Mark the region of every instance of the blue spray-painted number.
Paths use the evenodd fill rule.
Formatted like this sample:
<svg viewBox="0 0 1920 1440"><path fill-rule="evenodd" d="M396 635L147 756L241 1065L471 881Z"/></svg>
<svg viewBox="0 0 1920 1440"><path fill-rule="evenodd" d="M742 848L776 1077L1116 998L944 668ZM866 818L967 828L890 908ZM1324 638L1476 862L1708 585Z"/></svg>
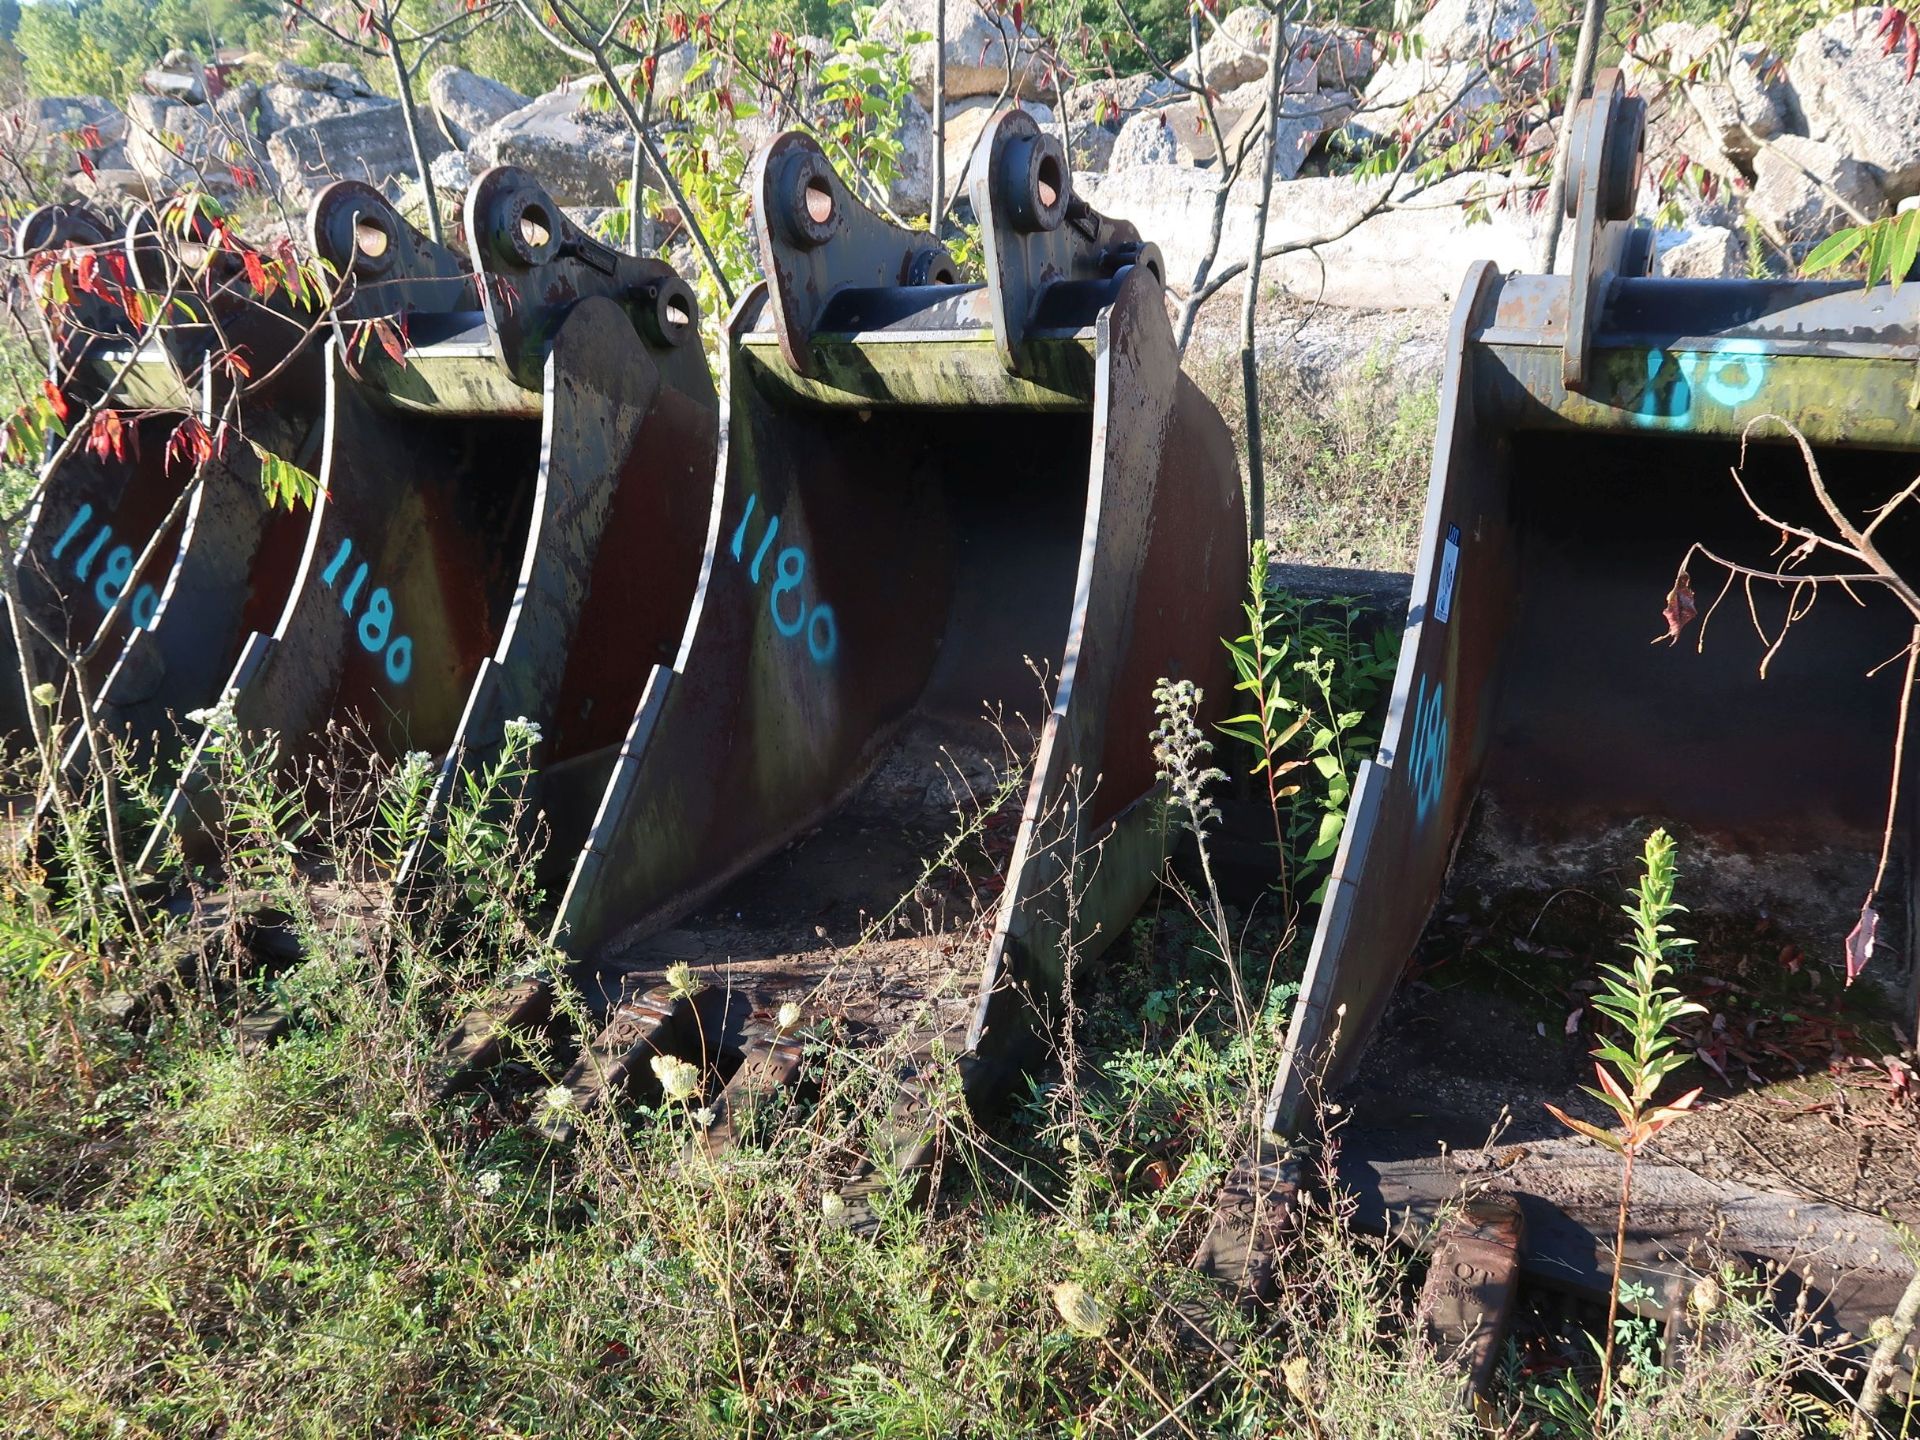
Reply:
<svg viewBox="0 0 1920 1440"><path fill-rule="evenodd" d="M1771 359L1763 342L1749 339L1732 339L1718 342L1708 356L1689 351L1649 350L1646 355L1646 382L1633 413L1636 423L1646 428L1685 429L1691 426L1696 395L1703 392L1709 401L1728 409L1737 409L1752 401L1760 393Z"/></svg>
<svg viewBox="0 0 1920 1440"><path fill-rule="evenodd" d="M132 547L123 544L106 550L112 535L112 526L108 524L100 527L71 565L75 579L84 585L91 579L93 596L103 612L112 608L120 598L132 576L136 555ZM139 628L151 628L158 610L159 596L153 585L143 584L135 591L130 607L132 623ZM58 562L93 517L93 506L84 503L49 551L49 558ZM107 553L97 576L93 574L93 564L104 549Z"/></svg>
<svg viewBox="0 0 1920 1440"><path fill-rule="evenodd" d="M788 639L804 636L808 652L817 663L831 662L838 650L837 622L832 607L826 603L810 604L800 590L806 575L807 555L799 546L788 546L776 552L773 568L774 578L769 594L769 608L776 631ZM747 563L750 584L760 584L764 562L780 529L780 517L772 514L749 563L746 559L746 543L749 526L757 506L757 496L750 494L743 514L731 538L730 553L735 562Z"/></svg>
<svg viewBox="0 0 1920 1440"><path fill-rule="evenodd" d="M376 587L367 598L367 604L359 615L356 632L362 647L370 653L383 655L385 671L389 680L396 684L404 683L410 676L413 645L409 635L391 635L395 614L391 594L386 587ZM368 564L361 562L353 570L340 601L342 610L351 619L369 572ZM320 579L330 589L334 589L352 555L353 541L344 537Z"/></svg>
<svg viewBox="0 0 1920 1440"><path fill-rule="evenodd" d="M1427 679L1422 675L1411 719L1407 774L1409 787L1414 797L1417 823L1423 825L1440 800L1443 789L1450 741L1450 731L1444 703L1444 682L1437 683L1429 697Z"/></svg>

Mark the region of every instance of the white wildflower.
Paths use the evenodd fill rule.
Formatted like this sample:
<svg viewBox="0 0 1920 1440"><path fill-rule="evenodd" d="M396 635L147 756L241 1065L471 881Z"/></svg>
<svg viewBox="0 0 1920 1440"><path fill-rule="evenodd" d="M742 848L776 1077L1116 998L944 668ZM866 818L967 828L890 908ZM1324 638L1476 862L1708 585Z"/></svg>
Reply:
<svg viewBox="0 0 1920 1440"><path fill-rule="evenodd" d="M475 1181L476 1188L482 1196L490 1198L498 1193L502 1184L502 1176L498 1170L488 1170L480 1174Z"/></svg>
<svg viewBox="0 0 1920 1440"><path fill-rule="evenodd" d="M574 1102L571 1090L566 1085L555 1085L546 1090L543 1099L546 1108L553 1111L562 1112L572 1108Z"/></svg>
<svg viewBox="0 0 1920 1440"><path fill-rule="evenodd" d="M542 738L542 731L538 724L524 715L507 721L503 728L503 738L508 749L530 749L539 744Z"/></svg>
<svg viewBox="0 0 1920 1440"><path fill-rule="evenodd" d="M692 1098L699 1090L700 1070L692 1064L675 1056L654 1056L650 1062L650 1067L663 1092L664 1098L670 1102L683 1102Z"/></svg>
<svg viewBox="0 0 1920 1440"><path fill-rule="evenodd" d="M778 1033L784 1034L793 1030L799 1025L803 1016L802 1007L796 1002L788 1001L780 1006L775 1017L775 1028Z"/></svg>

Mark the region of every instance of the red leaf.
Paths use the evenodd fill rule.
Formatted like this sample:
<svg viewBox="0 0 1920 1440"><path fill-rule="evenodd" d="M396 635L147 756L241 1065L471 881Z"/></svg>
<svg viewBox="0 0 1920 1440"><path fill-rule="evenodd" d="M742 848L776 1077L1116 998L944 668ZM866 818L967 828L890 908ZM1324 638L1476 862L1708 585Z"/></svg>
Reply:
<svg viewBox="0 0 1920 1440"><path fill-rule="evenodd" d="M91 424L86 443L90 451L103 462L110 456L116 459L125 459L125 435L120 412L108 409L96 413Z"/></svg>
<svg viewBox="0 0 1920 1440"><path fill-rule="evenodd" d="M176 460L182 460L196 468L205 464L214 454L213 438L198 417L188 416L177 425L169 437L166 455L169 466Z"/></svg>
<svg viewBox="0 0 1920 1440"><path fill-rule="evenodd" d="M1631 1099L1602 1063L1595 1061L1595 1069L1602 1088L1624 1109L1631 1110L1632 1106Z"/></svg>
<svg viewBox="0 0 1920 1440"><path fill-rule="evenodd" d="M258 252L248 248L242 252L243 265L249 283L262 299L270 298L275 287L272 278L267 271Z"/></svg>
<svg viewBox="0 0 1920 1440"><path fill-rule="evenodd" d="M1697 615L1697 604L1688 573L1683 569L1677 575L1662 612L1668 627L1666 635L1655 637L1654 644L1664 639L1670 644L1676 643L1681 634Z"/></svg>
<svg viewBox="0 0 1920 1440"><path fill-rule="evenodd" d="M85 151L77 152L76 157L82 173L89 179L93 179L95 175L95 166Z"/></svg>
<svg viewBox="0 0 1920 1440"><path fill-rule="evenodd" d="M403 330L385 317L379 317L372 322L373 332L387 355L396 365L404 367L406 363L406 343Z"/></svg>
<svg viewBox="0 0 1920 1440"><path fill-rule="evenodd" d="M1870 893L1864 902L1857 923L1847 937L1845 944L1847 985L1851 985L1870 960L1876 941L1879 916L1873 905L1874 894Z"/></svg>
<svg viewBox="0 0 1920 1440"><path fill-rule="evenodd" d="M69 417L69 405L59 389L51 379L45 379L42 385L50 408L64 423Z"/></svg>
<svg viewBox="0 0 1920 1440"><path fill-rule="evenodd" d="M228 372L243 379L250 379L252 374L249 362L245 359L242 347L237 347L221 356L221 363Z"/></svg>

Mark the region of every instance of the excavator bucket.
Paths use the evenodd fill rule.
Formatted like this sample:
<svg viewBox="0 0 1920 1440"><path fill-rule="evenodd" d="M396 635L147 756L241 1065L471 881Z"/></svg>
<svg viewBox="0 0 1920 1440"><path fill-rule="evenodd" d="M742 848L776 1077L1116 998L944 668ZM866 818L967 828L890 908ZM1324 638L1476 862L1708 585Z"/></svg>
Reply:
<svg viewBox="0 0 1920 1440"><path fill-rule="evenodd" d="M1352 1072L1443 893L1515 862L1574 865L1548 885L1584 883L1578 857L1602 853L1610 830L1636 838L1657 823L1680 827L1696 856L1735 855L1746 900L1828 931L1835 962L1875 878L1895 761L1903 658L1916 617L1864 564L1827 545L1800 550L1805 535L1865 529L1905 587L1920 561L1920 524L1898 498L1920 475L1920 286L1649 278L1647 231L1631 222L1642 122L1639 108L1609 72L1578 114L1569 207L1576 224L1571 278L1471 271L1456 307L1419 562L1383 744L1358 779L1266 1123L1279 1136L1307 1126L1316 1085L1337 1088ZM1903 808L1892 876L1877 887L1881 942L1868 979L1897 986L1912 930L1904 915L1912 846ZM1688 874L1695 896L1716 881L1705 860ZM1812 462L1835 507L1826 513L1808 471ZM1815 589L1808 577L1838 572L1847 579Z"/></svg>
<svg viewBox="0 0 1920 1440"><path fill-rule="evenodd" d="M664 263L617 254L574 227L528 174L503 166L479 178L466 200L473 270L460 279L369 190L333 188L315 202L316 248L339 268L353 271L369 304L401 321L358 326L352 303L326 353L325 435L320 490L289 592L272 630L249 638L226 685L240 730L276 734L290 766L321 755L329 721L358 719L380 755L472 756L498 741L502 720L521 715L551 728L563 762L606 748L605 711L629 712L635 667L650 664L682 626L697 576L704 519L679 493L703 489L714 455L715 416L691 292ZM220 822L200 765L204 735L147 849L150 866L173 831L196 863L215 858Z"/></svg>
<svg viewBox="0 0 1920 1440"><path fill-rule="evenodd" d="M310 253L324 260L338 286L330 308L291 312L283 305L246 310L253 334L227 337L256 356L273 365L279 336L301 346L291 378L246 406L240 422L244 434L211 463L186 506L155 615L129 632L101 689L99 711L107 724L172 762L192 735L188 714L216 702L249 634L270 626L287 601L302 554L312 509L302 501L277 504L262 483L260 455L278 456L309 472L318 468L323 428L324 336L313 333L324 316L328 334L414 308L454 310L472 290L469 268L460 256L412 232L377 192L356 182L338 182L316 197L308 222Z"/></svg>
<svg viewBox="0 0 1920 1440"><path fill-rule="evenodd" d="M808 136L786 133L760 154L751 173L755 233L765 277L728 321L724 453L714 481L698 593L675 653L647 677L587 841L560 901L553 934L605 1024L564 1079L572 1118L647 1071L645 1058L676 1047L723 1078L714 1134L725 1133L747 1096L794 1082L800 1047L768 1019L789 1001L867 1034L923 1033L915 1054L967 1051L970 1087L993 1087L1046 1023L1071 951L1090 957L1122 931L1158 876L1167 841L1152 746L1157 678L1189 678L1225 698L1224 649L1243 585L1246 532L1235 454L1223 420L1180 370L1153 247L1075 198L1061 146L1016 110L990 126L969 182L987 257L987 284L963 284L935 238L892 226L863 207ZM504 1030L543 1020L554 997L531 982L449 1041L450 1087L499 1057ZM974 888L961 899L933 877L956 807L984 816ZM697 1000L665 977L676 963L693 963L709 986Z"/></svg>
<svg viewBox="0 0 1920 1440"><path fill-rule="evenodd" d="M75 207L48 207L23 221L20 237L31 285L44 284L55 268L91 274L85 288L68 276L65 313L46 314L24 294L16 302L45 341L49 371L70 407L101 406L100 430L111 442L74 446L39 494L19 537L20 597L38 674L66 692L59 715L74 713L61 651L80 660L79 677L109 716L118 709L102 696L127 641L156 627L172 589L169 579L205 494L258 482L251 446L237 443L207 463L204 487L191 487L195 462L171 452L181 423L199 419L207 435L242 366L263 378L245 403L242 427L251 442L293 453L301 416L317 415L318 349L309 343L319 312L302 314L289 295L258 296L233 248L214 247L209 226L197 217L165 244L154 211L142 209L120 230ZM0 724L18 738L28 731L23 687L8 681ZM149 331L135 320L160 297L172 297ZM4 661L10 674L19 671L9 626Z"/></svg>

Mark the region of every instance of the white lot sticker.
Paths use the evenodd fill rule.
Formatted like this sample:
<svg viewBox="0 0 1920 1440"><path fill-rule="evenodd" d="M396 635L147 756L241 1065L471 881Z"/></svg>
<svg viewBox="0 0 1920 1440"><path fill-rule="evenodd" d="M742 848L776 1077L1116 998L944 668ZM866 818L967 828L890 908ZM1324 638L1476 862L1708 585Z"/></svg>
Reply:
<svg viewBox="0 0 1920 1440"><path fill-rule="evenodd" d="M1433 611L1434 616L1440 623L1447 623L1450 619L1453 593L1457 574L1460 545L1460 531L1458 525L1449 525L1446 539L1444 543Z"/></svg>

